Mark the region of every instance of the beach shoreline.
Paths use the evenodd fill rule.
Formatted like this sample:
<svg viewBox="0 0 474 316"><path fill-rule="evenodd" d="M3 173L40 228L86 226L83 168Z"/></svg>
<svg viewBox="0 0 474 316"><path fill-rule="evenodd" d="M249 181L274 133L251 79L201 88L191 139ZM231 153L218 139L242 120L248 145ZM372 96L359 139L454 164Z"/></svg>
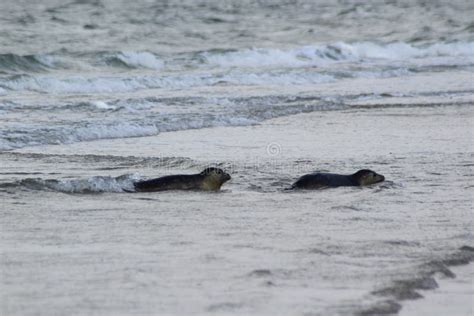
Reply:
<svg viewBox="0 0 474 316"><path fill-rule="evenodd" d="M454 278L449 278L441 276L435 277L439 287L432 290L417 290L424 297L418 300L406 301L402 302L402 308L399 313L400 316L408 316L427 315L438 316L449 315L466 316L474 314L474 262L468 264L448 268L457 276Z"/></svg>

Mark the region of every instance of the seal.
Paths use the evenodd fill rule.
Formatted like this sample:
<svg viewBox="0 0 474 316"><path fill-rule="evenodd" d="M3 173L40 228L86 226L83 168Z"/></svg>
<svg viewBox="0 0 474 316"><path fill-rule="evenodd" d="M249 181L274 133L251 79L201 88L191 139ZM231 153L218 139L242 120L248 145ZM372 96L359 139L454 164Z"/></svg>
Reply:
<svg viewBox="0 0 474 316"><path fill-rule="evenodd" d="M385 180L385 177L371 170L365 169L358 171L351 175L345 175L329 173L318 173L306 174L301 177L294 183L290 189L318 189L330 187L349 186L360 186L369 185L381 182Z"/></svg>
<svg viewBox="0 0 474 316"><path fill-rule="evenodd" d="M135 192L152 192L170 190L193 190L214 191L218 191L225 182L232 178L229 174L218 168L208 167L198 174L182 175L171 175L148 180L136 182L134 184Z"/></svg>

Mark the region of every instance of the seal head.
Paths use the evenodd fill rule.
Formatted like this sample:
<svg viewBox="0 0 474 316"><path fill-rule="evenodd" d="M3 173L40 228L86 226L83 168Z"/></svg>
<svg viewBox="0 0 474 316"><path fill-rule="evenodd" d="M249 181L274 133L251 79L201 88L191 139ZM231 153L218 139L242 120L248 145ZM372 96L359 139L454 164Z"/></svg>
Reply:
<svg viewBox="0 0 474 316"><path fill-rule="evenodd" d="M231 179L231 176L227 173L222 170L222 169L211 167L204 169L199 175L203 176L202 187L203 190L210 190L215 191L219 190L222 185L226 182Z"/></svg>
<svg viewBox="0 0 474 316"><path fill-rule="evenodd" d="M351 176L356 183L358 183L359 186L375 184L376 183L383 182L385 179L385 177L371 170L365 169L363 169L358 171L352 175Z"/></svg>
<svg viewBox="0 0 474 316"><path fill-rule="evenodd" d="M152 192L170 190L195 190L214 191L218 191L224 183L232 178L229 174L218 168L208 167L198 174L182 175L174 175L166 176L154 179L136 182L134 183L135 191L138 192Z"/></svg>

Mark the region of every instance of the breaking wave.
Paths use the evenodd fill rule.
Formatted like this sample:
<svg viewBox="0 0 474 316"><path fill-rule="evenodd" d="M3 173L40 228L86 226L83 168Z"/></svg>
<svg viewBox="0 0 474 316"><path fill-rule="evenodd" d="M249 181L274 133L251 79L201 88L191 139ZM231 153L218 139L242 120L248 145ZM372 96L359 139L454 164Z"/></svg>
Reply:
<svg viewBox="0 0 474 316"><path fill-rule="evenodd" d="M81 71L89 71L99 67L107 66L112 68L141 69L139 68L157 70L164 68L164 61L159 58L156 54L144 51L139 51L135 52L131 51L86 53L88 54L63 51L46 54L19 55L10 53L6 54L0 54L0 73L14 73L18 74L43 72L47 71L71 69L74 68Z"/></svg>
<svg viewBox="0 0 474 316"><path fill-rule="evenodd" d="M117 122L98 124L87 122L65 126L58 126L52 127L17 129L0 131L0 150L6 150L28 146L42 145L47 144L64 144L85 141L89 141L101 139L109 139L127 137L149 136L158 134L159 131L154 124L145 124L137 122Z"/></svg>
<svg viewBox="0 0 474 316"><path fill-rule="evenodd" d="M120 53L109 54L105 56L105 60L108 65L121 67L132 68L145 68L158 70L164 67L164 62L158 58L155 54L148 52L118 52Z"/></svg>
<svg viewBox="0 0 474 316"><path fill-rule="evenodd" d="M110 100L93 100L68 103L54 107L28 107L36 112L55 111L59 113L74 113L73 117L77 117L77 113L93 113L96 119L82 116L81 120L60 119L46 125L42 124L12 123L4 126L0 131L0 152L30 146L68 144L77 142L134 137L153 136L165 132L217 127L254 125L269 119L302 113L307 113L316 111L339 110L362 107L367 107L363 104L351 104L351 100L373 100L394 97L389 94L363 94L361 95L348 95L343 97L331 96L322 97L309 95L303 96L281 95L231 98L225 97L153 97ZM374 104L370 107L395 107L420 106L416 103L402 103L384 104L382 100L380 104ZM8 112L20 106L15 103L0 103L0 111ZM428 103L424 106L437 106L441 103ZM449 105L445 101L442 105ZM453 101L453 105L460 104Z"/></svg>
<svg viewBox="0 0 474 316"><path fill-rule="evenodd" d="M85 194L111 192L125 192L134 190L134 182L141 179L141 177L135 174L128 174L117 177L103 176L96 176L84 179L61 180L51 179L30 178L21 180L12 185L20 186L35 190L49 190L67 193Z"/></svg>
<svg viewBox="0 0 474 316"><path fill-rule="evenodd" d="M108 103L97 101L67 106L71 108L78 106L85 106L90 107L97 111L123 111L134 112L143 108L148 109L154 108L154 111L148 111L146 118L130 120L126 114L121 120L120 112L115 120L103 121L87 121L35 127L31 126L13 125L0 131L0 151L29 146L52 144L64 144L85 141L131 137L150 136L164 132L222 126L243 126L252 125L268 119L289 115L320 110L341 109L346 106L336 100L330 100L306 97L301 98L284 96L273 96L271 97L237 98L186 99L178 100L145 99L121 101L114 103ZM196 112L192 106L188 108L166 109L166 113L162 113L158 110L173 102L189 104L194 102L207 104L220 103L222 108L214 112Z"/></svg>
<svg viewBox="0 0 474 316"><path fill-rule="evenodd" d="M474 43L441 43L420 47L401 42L386 44L380 44L368 42L354 43L348 43L340 42L338 43L323 45L312 45L294 48L285 49L265 48L256 48L234 51L203 52L202 56L207 63L223 67L265 67L284 66L288 67L317 66L326 64L331 62L346 61L359 61L369 59L404 60L416 58L435 57L445 57L474 56Z"/></svg>
<svg viewBox="0 0 474 316"><path fill-rule="evenodd" d="M252 48L233 50L214 49L207 51L169 55L146 51L95 52L88 53L61 51L45 54L46 53L31 55L0 54L0 72L11 73L38 72L59 69L69 69L73 67L79 70L92 70L106 66L119 69L142 69L159 70L166 69L169 64L173 69L184 70L191 68L204 69L209 67L225 69L238 67L243 68L293 68L313 66L322 66L330 63L343 62L360 62L375 60L392 60L405 61L414 59L438 57L474 57L474 42L463 42L441 43L420 46L402 42L384 44L372 42L358 42L354 43L336 42L337 43L318 44L284 48Z"/></svg>
<svg viewBox="0 0 474 316"><path fill-rule="evenodd" d="M330 82L335 80L334 76L313 72L304 73L296 72L258 73L250 73L235 72L226 74L216 76L206 73L179 75L158 76L154 75L116 76L99 77L71 76L65 78L61 78L45 75L16 75L0 78L0 88L12 91L32 91L44 93L55 93L59 94L76 93L98 93L129 92L146 89L157 89L161 88L176 89L223 84L252 85L265 84L288 84L292 85L306 83L316 83Z"/></svg>
<svg viewBox="0 0 474 316"><path fill-rule="evenodd" d="M28 55L4 54L0 54L0 72L39 72L46 71L54 66L54 61L50 56L46 55Z"/></svg>

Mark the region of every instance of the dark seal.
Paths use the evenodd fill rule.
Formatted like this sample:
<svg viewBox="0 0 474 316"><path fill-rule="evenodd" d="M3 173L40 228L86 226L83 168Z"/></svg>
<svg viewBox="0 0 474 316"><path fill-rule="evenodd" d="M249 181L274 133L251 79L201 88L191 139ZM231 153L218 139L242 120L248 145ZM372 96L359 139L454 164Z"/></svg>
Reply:
<svg viewBox="0 0 474 316"><path fill-rule="evenodd" d="M318 173L308 174L301 177L294 183L290 189L318 189L331 187L348 186L360 186L369 185L381 182L385 180L384 176L370 170L364 169L365 170L360 170L355 173L351 175L346 175L327 173Z"/></svg>
<svg viewBox="0 0 474 316"><path fill-rule="evenodd" d="M198 174L184 175L174 175L166 176L154 179L136 182L134 183L135 191L138 192L152 192L170 190L193 190L214 191L218 191L225 182L231 179L231 176L219 168L209 167Z"/></svg>

